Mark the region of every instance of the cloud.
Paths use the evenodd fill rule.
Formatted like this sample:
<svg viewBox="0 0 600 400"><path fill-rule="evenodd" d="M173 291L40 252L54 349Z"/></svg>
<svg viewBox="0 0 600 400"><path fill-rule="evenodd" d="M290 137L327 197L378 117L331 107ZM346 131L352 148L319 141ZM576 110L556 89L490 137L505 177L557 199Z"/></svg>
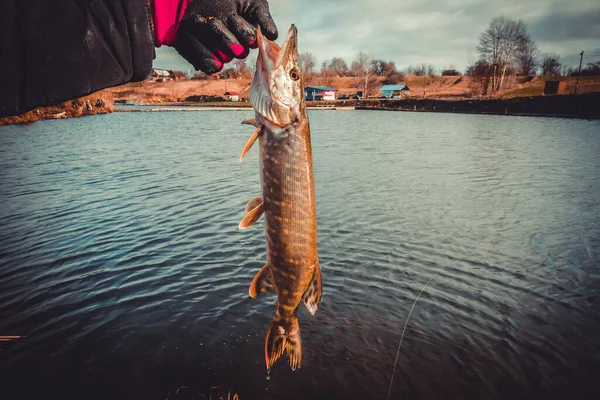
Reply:
<svg viewBox="0 0 600 400"><path fill-rule="evenodd" d="M451 65L462 70L477 57L475 49L480 34L494 17L501 16L524 19L532 38L537 41L542 51L551 51L564 55L598 47L600 35L600 11L596 0L504 0L497 2L486 0L323 0L270 0L271 13L279 28L281 41L290 25L295 23L299 31L299 50L312 53L318 58L318 64L333 57L342 57L350 64L358 50L369 52L374 58L394 61L399 68L420 63L434 64L438 68ZM158 49L156 64L180 65L179 69L190 70L187 64L173 51Z"/></svg>
<svg viewBox="0 0 600 400"><path fill-rule="evenodd" d="M180 56L175 49L167 46L163 46L156 49L156 57L153 63L155 68L159 68L175 70L180 70L186 72L193 70L193 66Z"/></svg>
<svg viewBox="0 0 600 400"><path fill-rule="evenodd" d="M600 5L598 9L588 11L550 14L544 16L530 23L530 31L533 37L540 41L558 42L562 41L588 39L594 39L600 42Z"/></svg>

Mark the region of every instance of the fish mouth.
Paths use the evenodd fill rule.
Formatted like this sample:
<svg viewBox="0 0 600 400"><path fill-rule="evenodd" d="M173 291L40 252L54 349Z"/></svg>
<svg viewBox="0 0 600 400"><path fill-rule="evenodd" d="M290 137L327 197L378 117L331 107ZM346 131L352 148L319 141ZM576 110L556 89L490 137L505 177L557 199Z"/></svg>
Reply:
<svg viewBox="0 0 600 400"><path fill-rule="evenodd" d="M296 25L292 24L288 32L286 39L277 56L277 66L281 65L284 60L297 59L298 55L297 48L298 50L297 41L297 30Z"/></svg>
<svg viewBox="0 0 600 400"><path fill-rule="evenodd" d="M292 24L282 47L280 47L274 42L269 40L263 35L259 25L256 29L257 39L257 44L259 51L257 62L257 66L260 66L261 73L268 74L281 65L282 62L291 58L297 58L297 30L296 25Z"/></svg>

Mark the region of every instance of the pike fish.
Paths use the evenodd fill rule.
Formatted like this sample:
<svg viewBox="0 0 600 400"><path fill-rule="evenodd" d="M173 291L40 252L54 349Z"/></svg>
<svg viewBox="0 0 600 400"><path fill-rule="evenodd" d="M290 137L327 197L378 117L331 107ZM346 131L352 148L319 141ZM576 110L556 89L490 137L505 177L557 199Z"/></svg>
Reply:
<svg viewBox="0 0 600 400"><path fill-rule="evenodd" d="M246 205L246 214L239 225L240 230L249 227L264 215L267 246L266 263L253 279L249 291L250 297L272 290L277 294L277 310L268 331L265 344L265 360L268 371L284 353L287 357L292 371L300 367L302 359L300 332L297 313L302 302L314 316L320 302L322 289L321 276L317 252L316 213L310 132L304 94L303 82L298 60L297 29L293 24L281 48L274 42L267 40L257 26L258 54L255 73L250 90L250 101L255 111L255 118L242 122L257 127L241 153L240 162L258 138L262 195L251 200Z"/></svg>

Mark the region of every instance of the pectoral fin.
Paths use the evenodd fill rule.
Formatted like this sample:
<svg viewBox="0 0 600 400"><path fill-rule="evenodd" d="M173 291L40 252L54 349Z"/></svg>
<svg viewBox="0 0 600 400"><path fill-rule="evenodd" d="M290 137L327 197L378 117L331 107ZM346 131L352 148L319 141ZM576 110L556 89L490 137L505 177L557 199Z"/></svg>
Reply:
<svg viewBox="0 0 600 400"><path fill-rule="evenodd" d="M262 204L262 197L256 197L252 199L247 203L245 208L246 212L250 212L253 209Z"/></svg>
<svg viewBox="0 0 600 400"><path fill-rule="evenodd" d="M248 140L242 151L239 161L241 162L246 154L260 135L262 132L261 127L258 127L253 133Z"/></svg>
<svg viewBox="0 0 600 400"><path fill-rule="evenodd" d="M313 276L310 283L303 296L304 303L311 314L314 315L316 312L321 298L322 292L321 273L320 268L318 262L315 266Z"/></svg>
<svg viewBox="0 0 600 400"><path fill-rule="evenodd" d="M263 204L261 199L260 203L253 208L249 211L247 213L244 217L239 224L239 229L246 229L257 221L261 217L264 212ZM248 210L248 206L252 202L256 200L255 198L248 203L247 208Z"/></svg>
<svg viewBox="0 0 600 400"><path fill-rule="evenodd" d="M250 297L255 298L258 294L263 293L273 288L271 273L268 267L268 264L265 264L258 273L257 273L252 282L249 289L249 293Z"/></svg>
<svg viewBox="0 0 600 400"><path fill-rule="evenodd" d="M240 124L251 125L257 127L258 127L257 122L255 118L250 118L250 119L242 121L242 123Z"/></svg>

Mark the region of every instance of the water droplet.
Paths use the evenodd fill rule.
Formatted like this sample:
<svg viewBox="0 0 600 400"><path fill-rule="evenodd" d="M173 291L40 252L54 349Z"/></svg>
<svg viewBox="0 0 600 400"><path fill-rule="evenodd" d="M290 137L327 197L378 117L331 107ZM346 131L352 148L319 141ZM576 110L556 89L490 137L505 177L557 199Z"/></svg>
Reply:
<svg viewBox="0 0 600 400"><path fill-rule="evenodd" d="M270 380L270 376L268 371L267 373L266 380Z"/></svg>

